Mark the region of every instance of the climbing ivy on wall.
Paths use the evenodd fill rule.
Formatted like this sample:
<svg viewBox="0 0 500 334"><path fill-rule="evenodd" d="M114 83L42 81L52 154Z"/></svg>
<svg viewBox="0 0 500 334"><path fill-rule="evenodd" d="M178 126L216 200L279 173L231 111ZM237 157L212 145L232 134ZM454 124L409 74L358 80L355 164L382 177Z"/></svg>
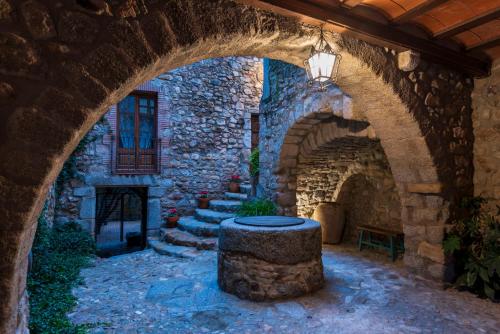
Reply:
<svg viewBox="0 0 500 334"><path fill-rule="evenodd" d="M47 225L43 211L38 220L38 225L32 249L32 266L28 276L27 286L30 300L30 330L32 334L52 334L56 333L75 334L86 333L87 325L73 325L65 315L76 305L76 298L71 294L71 289L80 282L80 269L88 265L90 257L95 253L95 244L93 238L76 223L71 223L51 228Z"/></svg>

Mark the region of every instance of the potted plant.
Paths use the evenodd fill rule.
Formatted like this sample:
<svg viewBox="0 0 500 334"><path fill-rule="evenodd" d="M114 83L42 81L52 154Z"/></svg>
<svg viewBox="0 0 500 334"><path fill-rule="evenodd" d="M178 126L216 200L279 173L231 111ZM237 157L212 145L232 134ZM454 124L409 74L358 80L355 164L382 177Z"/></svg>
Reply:
<svg viewBox="0 0 500 334"><path fill-rule="evenodd" d="M241 179L239 175L232 175L229 181L229 191L233 193L239 193L240 191L240 187Z"/></svg>
<svg viewBox="0 0 500 334"><path fill-rule="evenodd" d="M209 202L208 191L202 191L199 193L198 202L198 208L203 209L207 209L209 206Z"/></svg>
<svg viewBox="0 0 500 334"><path fill-rule="evenodd" d="M169 228L175 228L179 219L180 218L176 209L177 208L173 208L168 210L166 225Z"/></svg>

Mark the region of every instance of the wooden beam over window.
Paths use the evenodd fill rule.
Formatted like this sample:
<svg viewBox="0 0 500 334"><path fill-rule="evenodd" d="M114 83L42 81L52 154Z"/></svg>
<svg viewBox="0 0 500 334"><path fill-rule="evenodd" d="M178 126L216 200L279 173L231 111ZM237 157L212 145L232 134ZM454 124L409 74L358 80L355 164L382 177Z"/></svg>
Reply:
<svg viewBox="0 0 500 334"><path fill-rule="evenodd" d="M393 19L393 22L396 23L400 24L405 23L413 19L414 18L419 16L443 4L450 0L428 0L423 2L415 7L407 11L403 14Z"/></svg>
<svg viewBox="0 0 500 334"><path fill-rule="evenodd" d="M469 20L450 27L438 32L434 36L435 38L440 39L451 37L465 31L481 25L493 20L500 18L500 8L494 10L473 18Z"/></svg>
<svg viewBox="0 0 500 334"><path fill-rule="evenodd" d="M435 43L431 40L420 38L397 29L391 26L369 20L366 18L357 16L351 13L350 10L344 7L326 8L310 1L296 0L263 0L261 1L251 1L252 4L259 6L265 9L276 11L284 15L294 16L304 19L311 18L317 21L330 23L337 27L341 27L340 31L346 31L352 33L360 38L371 41L376 40L381 41L393 48L406 49L411 49L420 53L426 58L431 61L443 64L460 71L465 71L476 77L483 77L489 75L491 63L451 49Z"/></svg>

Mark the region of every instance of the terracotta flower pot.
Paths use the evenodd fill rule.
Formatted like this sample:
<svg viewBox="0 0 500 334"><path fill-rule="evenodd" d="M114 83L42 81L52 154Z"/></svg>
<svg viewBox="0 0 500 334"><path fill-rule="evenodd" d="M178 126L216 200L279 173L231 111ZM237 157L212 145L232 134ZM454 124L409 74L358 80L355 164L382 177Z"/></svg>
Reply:
<svg viewBox="0 0 500 334"><path fill-rule="evenodd" d="M210 202L209 198L198 198L198 208L203 209L207 209L209 206L209 200Z"/></svg>
<svg viewBox="0 0 500 334"><path fill-rule="evenodd" d="M240 193L240 184L236 182L230 182L229 184L229 188L230 192L235 193Z"/></svg>
<svg viewBox="0 0 500 334"><path fill-rule="evenodd" d="M177 227L177 222L179 221L180 217L178 216L174 216L172 217L167 217L166 220L166 227L169 228L173 228Z"/></svg>

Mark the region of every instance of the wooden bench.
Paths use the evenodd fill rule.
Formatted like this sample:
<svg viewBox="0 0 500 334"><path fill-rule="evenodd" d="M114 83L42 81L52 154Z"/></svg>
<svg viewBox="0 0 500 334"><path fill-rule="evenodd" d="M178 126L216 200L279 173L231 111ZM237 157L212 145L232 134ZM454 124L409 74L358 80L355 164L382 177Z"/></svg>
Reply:
<svg viewBox="0 0 500 334"><path fill-rule="evenodd" d="M363 245L365 245L389 251L392 261L395 261L399 252L404 252L404 235L402 232L364 225L361 225L356 227L359 231L358 245L360 252L363 248ZM389 241L385 242L379 239L373 237L375 236L382 237Z"/></svg>

